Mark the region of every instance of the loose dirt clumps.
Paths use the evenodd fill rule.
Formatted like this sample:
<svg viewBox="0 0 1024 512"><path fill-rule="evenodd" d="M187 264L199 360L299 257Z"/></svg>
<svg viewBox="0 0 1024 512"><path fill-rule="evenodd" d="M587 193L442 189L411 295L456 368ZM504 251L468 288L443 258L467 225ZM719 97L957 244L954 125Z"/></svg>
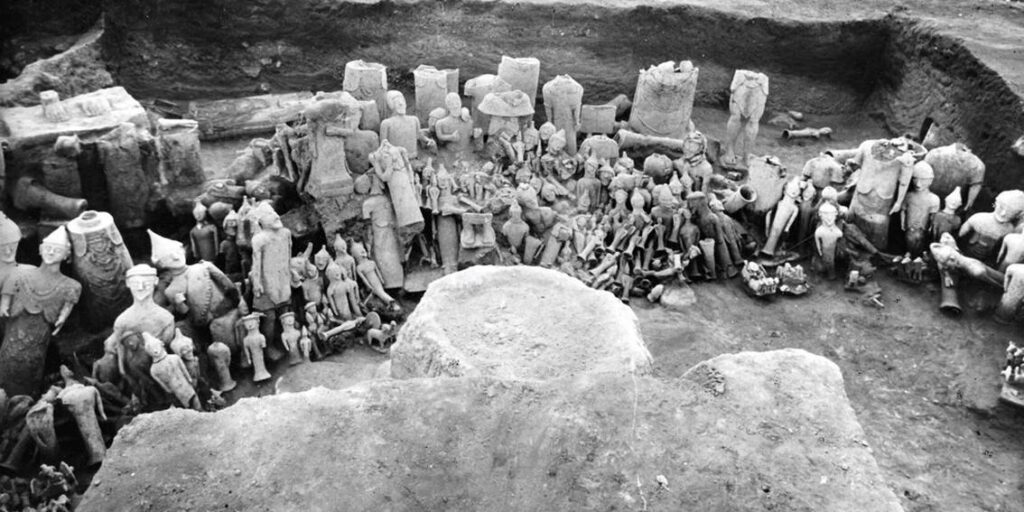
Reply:
<svg viewBox="0 0 1024 512"><path fill-rule="evenodd" d="M886 487L843 390L843 380L836 365L799 349L721 356L705 362L680 379L664 380L618 374L586 374L543 382L498 380L490 377L369 381L338 391L317 390L241 401L235 406L211 415L178 409L140 416L120 432L78 511L207 510L629 510L766 510L901 511L895 496Z"/></svg>
<svg viewBox="0 0 1024 512"><path fill-rule="evenodd" d="M548 379L594 372L648 373L653 361L642 339L637 319L630 309L609 293L590 289L577 280L555 271L532 267L497 267L481 266L467 269L433 282L400 332L392 350L392 377L399 378L450 376L491 376L508 379Z"/></svg>

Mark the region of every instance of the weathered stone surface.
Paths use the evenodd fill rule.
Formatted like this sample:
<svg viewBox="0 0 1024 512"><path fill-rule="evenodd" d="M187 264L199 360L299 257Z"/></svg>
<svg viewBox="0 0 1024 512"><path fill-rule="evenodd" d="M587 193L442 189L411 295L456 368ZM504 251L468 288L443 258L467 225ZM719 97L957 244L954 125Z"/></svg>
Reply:
<svg viewBox="0 0 1024 512"><path fill-rule="evenodd" d="M121 430L78 510L82 512L161 510L337 510L341 503L346 510L611 510L765 510L900 511L898 501L885 485L846 397L838 367L823 358L799 350L725 355L700 364L681 379L670 381L621 375L591 374L545 382L496 380L489 378L396 380L362 383L340 391L317 390L242 401L213 415L177 409L141 416ZM661 475L667 483L667 489L655 481Z"/></svg>
<svg viewBox="0 0 1024 512"><path fill-rule="evenodd" d="M402 328L392 349L392 377L399 378L450 376L493 376L502 378L545 379L595 372L649 373L652 359L642 339L636 315L610 293L590 289L577 280L555 271L533 267L477 266L452 274L430 284L421 301Z"/></svg>
<svg viewBox="0 0 1024 512"><path fill-rule="evenodd" d="M275 383L275 393L292 393L305 391L318 387L329 389L343 389L357 383L378 378L379 366L387 361L387 356L368 348L359 346L345 350L342 354L329 356L322 361L300 364L289 367Z"/></svg>
<svg viewBox="0 0 1024 512"><path fill-rule="evenodd" d="M216 100L203 100L189 101L187 109L189 118L198 121L201 139L207 140L272 134L279 123L294 122L313 99L312 93L306 92L275 94Z"/></svg>
<svg viewBox="0 0 1024 512"><path fill-rule="evenodd" d="M19 76L0 85L0 106L27 106L39 104L38 92L44 90L55 90L64 98L75 96L113 85L113 79L107 70L101 52L99 41L103 33L101 29L95 28L84 34L68 49L54 56L31 63L24 68Z"/></svg>
<svg viewBox="0 0 1024 512"><path fill-rule="evenodd" d="M61 135L78 135L83 141L92 139L108 132L123 123L131 123L140 128L149 129L149 121L145 111L139 103L121 87L112 87L69 98L61 97L61 102L69 117L67 121L56 123L44 118L43 107L37 106L0 109L0 125L7 129L6 136L13 150L40 145L51 144Z"/></svg>

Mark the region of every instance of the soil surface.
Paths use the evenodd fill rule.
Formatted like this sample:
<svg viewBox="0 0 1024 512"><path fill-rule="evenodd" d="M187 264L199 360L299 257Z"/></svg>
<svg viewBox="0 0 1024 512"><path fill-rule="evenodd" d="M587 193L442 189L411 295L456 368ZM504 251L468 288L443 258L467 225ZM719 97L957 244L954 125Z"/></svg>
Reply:
<svg viewBox="0 0 1024 512"><path fill-rule="evenodd" d="M177 409L141 416L120 432L79 511L214 510L506 510L676 510L899 511L898 500L886 488L844 392L838 368L826 359L798 350L723 355L700 364L681 378L664 379L603 373L544 381L513 381L471 377L372 381L335 391L321 389L246 400L214 415Z"/></svg>

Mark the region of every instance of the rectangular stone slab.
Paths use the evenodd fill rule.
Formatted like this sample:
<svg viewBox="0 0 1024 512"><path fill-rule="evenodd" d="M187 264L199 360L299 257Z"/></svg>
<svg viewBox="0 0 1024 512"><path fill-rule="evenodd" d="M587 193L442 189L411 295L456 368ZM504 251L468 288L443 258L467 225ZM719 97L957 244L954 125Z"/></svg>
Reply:
<svg viewBox="0 0 1024 512"><path fill-rule="evenodd" d="M196 100L188 103L186 117L199 121L200 129L200 139L211 140L273 133L277 124L295 121L314 96L309 91L295 93L275 94L218 100Z"/></svg>
<svg viewBox="0 0 1024 512"><path fill-rule="evenodd" d="M59 136L76 135L85 140L104 134L121 123L130 122L142 128L149 128L149 120L143 107L122 87L113 87L61 100L62 105L69 115L69 120L61 122L53 122L44 118L42 106L22 107L0 109L0 136L7 139L13 151L34 146L52 144ZM97 115L89 115L84 109L87 104L95 111L106 111Z"/></svg>

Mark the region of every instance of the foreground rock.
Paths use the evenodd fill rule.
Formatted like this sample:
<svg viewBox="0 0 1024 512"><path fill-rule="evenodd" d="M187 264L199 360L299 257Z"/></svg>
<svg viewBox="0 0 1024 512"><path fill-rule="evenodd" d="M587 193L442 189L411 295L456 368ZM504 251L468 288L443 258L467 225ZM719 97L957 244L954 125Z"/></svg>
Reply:
<svg viewBox="0 0 1024 512"><path fill-rule="evenodd" d="M642 339L636 315L610 293L590 289L579 281L559 272L533 267L505 267L477 266L455 273L432 283L400 332L392 350L392 377L399 378L450 376L487 376L522 379L547 379L593 372L616 372L646 374L651 370L651 357Z"/></svg>
<svg viewBox="0 0 1024 512"><path fill-rule="evenodd" d="M885 485L845 395L839 369L827 359L796 350L722 356L696 366L684 378L669 382L607 373L543 382L516 382L482 378L394 380L362 383L341 391L318 390L245 400L222 412L206 414L178 409L141 416L120 432L78 511L205 510L442 510L778 510L881 511L900 510L898 502ZM659 474L668 485L659 487Z"/></svg>

